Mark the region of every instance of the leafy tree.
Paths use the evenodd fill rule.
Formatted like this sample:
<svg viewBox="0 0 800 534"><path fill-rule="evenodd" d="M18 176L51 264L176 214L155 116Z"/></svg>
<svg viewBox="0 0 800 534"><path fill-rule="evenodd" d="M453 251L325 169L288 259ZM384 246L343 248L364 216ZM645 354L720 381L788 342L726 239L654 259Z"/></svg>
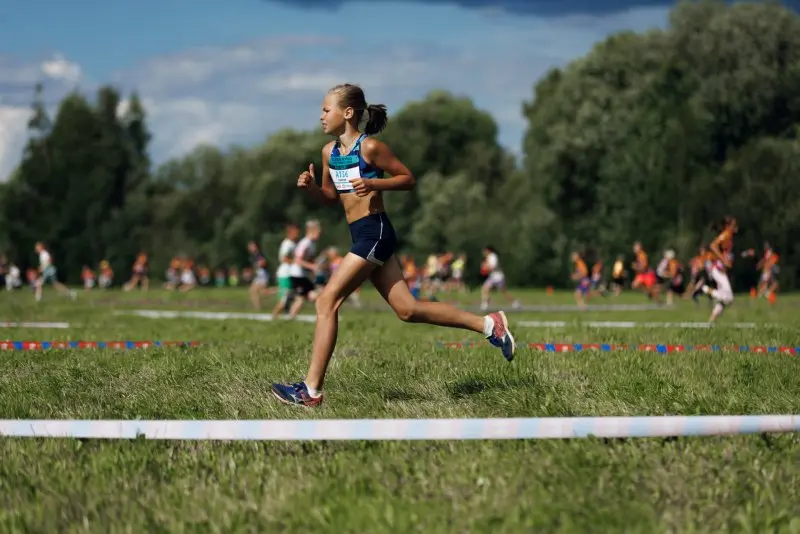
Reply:
<svg viewBox="0 0 800 534"><path fill-rule="evenodd" d="M530 125L525 142L524 172L539 186L546 205L555 215L564 239L575 246L592 246L610 254L628 251L633 240L641 240L653 255L673 246L685 257L710 238L705 228L728 212L748 221L739 242L749 245L754 234L782 242L785 230L769 223L772 218L765 209L752 210L752 196L743 194L738 176L746 169L752 177L757 170L748 164L757 152L765 170L756 175L772 191L792 174L783 151L795 146L800 108L794 87L800 80L800 18L777 4L738 4L728 7L722 2L702 1L680 3L673 12L669 29L639 34L628 32L611 36L585 56L562 69L552 71L536 85L536 98L523 108ZM792 217L776 206L772 210L781 213L782 225L790 227ZM795 246L785 242L784 252L793 255ZM785 276L785 281L796 279L796 271ZM770 202L787 203L767 196Z"/></svg>
<svg viewBox="0 0 800 534"><path fill-rule="evenodd" d="M484 245L497 247L511 283L568 285L571 250L586 250L609 263L616 254L629 254L633 240L641 240L654 259L668 246L686 258L712 237L708 225L728 213L738 216L743 230L736 242L743 247L759 247L768 239L783 257L782 287L796 287L800 274L800 245L792 237L798 234L800 95L800 16L776 3L754 4L704 0L676 5L668 28L641 33L620 32L597 44L587 55L541 77L521 111L528 124L520 164L497 142L498 123L467 98L437 90L395 112L381 136L419 178L414 192L388 193L385 198L404 251L418 258L446 250L469 254L468 275L475 272ZM271 263L287 222L319 217L324 226L323 244L349 245L349 231L339 210L318 206L295 188L296 176L312 162L321 170L321 148L329 139L318 131L282 130L252 148L201 146L154 169L148 155L150 138L144 106L136 93L126 100L112 87L101 87L92 101L77 92L65 97L52 120L45 106L41 84L34 93L28 140L19 169L0 189L0 246L22 262L33 263L32 244L39 239L50 244L61 272L76 281L82 264L108 259L118 273L127 273L138 250L149 250L154 273L162 272L173 255L184 253L212 267L245 264L247 241L259 241ZM752 262L737 261L734 283L741 289L753 284Z"/></svg>

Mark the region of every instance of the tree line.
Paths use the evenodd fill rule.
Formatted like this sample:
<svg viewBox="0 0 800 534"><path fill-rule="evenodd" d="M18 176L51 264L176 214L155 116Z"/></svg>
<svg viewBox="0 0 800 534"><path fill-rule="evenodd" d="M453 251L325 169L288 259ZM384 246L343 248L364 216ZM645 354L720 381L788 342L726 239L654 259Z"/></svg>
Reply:
<svg viewBox="0 0 800 534"><path fill-rule="evenodd" d="M742 230L736 248L757 248L768 240L781 256L781 283L784 288L797 287L800 268L800 142L800 16L779 5L703 0L676 5L665 30L615 33L596 45L586 56L551 71L534 85L531 99L520 107L528 126L519 160L497 143L497 121L466 98L438 90L394 113L381 136L419 178L415 192L387 194L387 204L405 252L420 257L446 250L468 253L470 272L476 273L481 249L489 243L499 251L510 282L521 285L570 285L569 252L579 250L610 263L618 253L631 257L631 244L639 239L655 260L668 247L687 259L712 237L709 224L730 213L738 218ZM177 252L213 267L247 263L246 242L256 239L272 261L286 223L316 217L325 225L324 243L347 246L350 238L340 210L319 207L295 189L295 177L313 161L318 169L325 137L318 131L283 130L254 147L199 146L187 155L153 167L148 154L150 139L146 111L136 93L129 96L126 112L118 113L123 96L112 86L101 87L92 99L76 91L63 98L54 117L47 116L40 85L35 91L29 138L19 167L0 189L0 249L21 265L34 265L33 244L40 240L50 244L62 278L77 282L82 265L108 260L116 272L127 274L139 249L150 252L152 272L158 277ZM742 290L754 282L753 261L738 260L733 283Z"/></svg>

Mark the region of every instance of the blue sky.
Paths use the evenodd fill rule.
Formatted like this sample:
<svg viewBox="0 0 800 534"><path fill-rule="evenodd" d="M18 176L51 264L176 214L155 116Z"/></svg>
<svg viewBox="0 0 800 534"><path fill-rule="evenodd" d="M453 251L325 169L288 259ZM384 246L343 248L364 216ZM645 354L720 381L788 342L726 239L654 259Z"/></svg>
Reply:
<svg viewBox="0 0 800 534"><path fill-rule="evenodd" d="M593 2L538 0L399 2L365 2L301 0L186 0L122 2L44 0L6 1L0 21L0 180L4 180L17 163L25 140L25 126L34 83L44 81L52 104L73 87L91 91L99 84L112 82L126 92L136 88L145 100L154 137L152 151L156 163L187 152L199 143L254 144L281 127L316 128L320 102L327 87L346 81L362 84L370 102L387 104L392 111L438 87L471 97L478 106L493 113L500 126L500 142L516 152L526 127L521 117L521 102L531 97L534 82L551 67L562 65L583 54L612 31L666 26L669 6L653 0L609 0Z"/></svg>

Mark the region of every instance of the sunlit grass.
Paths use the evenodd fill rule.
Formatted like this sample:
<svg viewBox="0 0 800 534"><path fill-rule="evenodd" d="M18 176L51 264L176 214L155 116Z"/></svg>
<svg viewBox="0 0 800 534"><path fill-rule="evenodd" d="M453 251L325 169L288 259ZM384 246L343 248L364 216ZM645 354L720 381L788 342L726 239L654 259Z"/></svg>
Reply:
<svg viewBox="0 0 800 534"><path fill-rule="evenodd" d="M491 442L299 443L241 443L43 440L7 438L0 441L0 522L3 531L183 532L284 531L295 528L318 532L641 532L800 531L800 439L795 435L715 438ZM510 365L489 345L465 350L437 349L434 341L480 340L469 333L400 323L374 294L364 294L371 311L343 310L339 343L326 386L326 402L320 410L294 410L278 404L268 392L271 381L299 379L306 371L313 324L142 318L113 314L126 308L250 311L245 291L211 290L181 295L162 292L83 295L75 302L49 295L38 306L27 292L2 297L0 320L69 321L71 330L5 330L8 339L194 339L211 343L200 348L127 351L0 352L0 418L280 418L465 417L799 413L800 367L796 357L737 353L691 353L662 355L635 352L553 354L522 350ZM659 329L515 328L519 341L800 345L798 299L783 296L774 307L742 297L714 330ZM519 320L570 320L698 321L706 319L709 306L680 302L677 309L647 312L509 313L512 326ZM521 293L524 302L569 304L570 296ZM754 330L738 330L724 326L737 320L772 325ZM642 296L628 295L623 302L642 303Z"/></svg>

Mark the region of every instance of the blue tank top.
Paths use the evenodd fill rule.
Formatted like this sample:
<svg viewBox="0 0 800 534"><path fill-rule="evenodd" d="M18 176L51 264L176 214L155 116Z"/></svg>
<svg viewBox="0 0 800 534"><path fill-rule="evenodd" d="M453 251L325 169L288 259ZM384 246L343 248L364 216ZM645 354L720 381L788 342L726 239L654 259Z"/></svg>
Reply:
<svg viewBox="0 0 800 534"><path fill-rule="evenodd" d="M361 151L362 141L367 137L363 133L356 141L348 155L341 155L338 141L336 141L331 152L329 163L331 178L339 194L350 193L354 191L350 182L351 179L358 178L366 179L383 178L384 172L383 170L366 162L362 156Z"/></svg>

